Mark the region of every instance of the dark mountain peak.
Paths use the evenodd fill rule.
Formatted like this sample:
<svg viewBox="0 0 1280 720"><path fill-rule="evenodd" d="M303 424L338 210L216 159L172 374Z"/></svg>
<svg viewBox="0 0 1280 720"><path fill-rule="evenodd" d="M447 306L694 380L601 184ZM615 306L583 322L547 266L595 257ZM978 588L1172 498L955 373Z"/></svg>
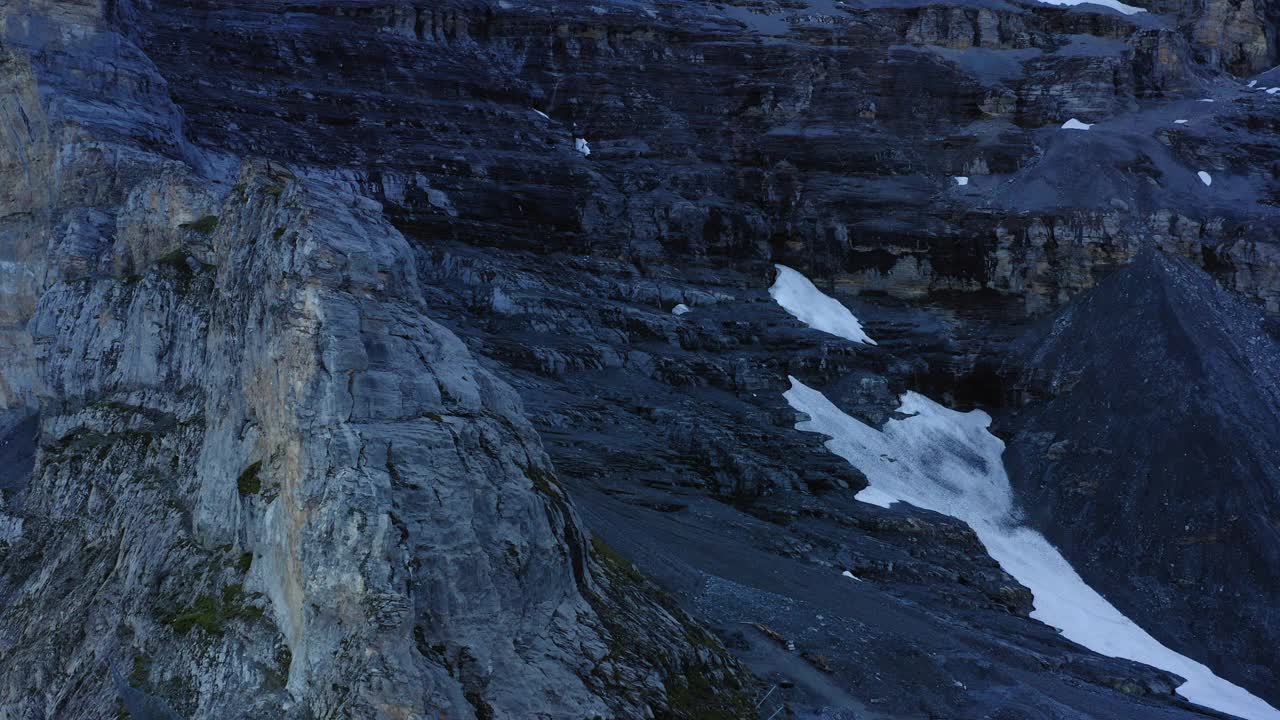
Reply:
<svg viewBox="0 0 1280 720"><path fill-rule="evenodd" d="M1209 274L1186 259L1146 246L1129 262L1065 308L1056 318L1029 333L1012 347L1015 362L1057 382L1086 370L1096 373L1099 382L1118 383L1112 387L1143 387L1162 377L1176 377L1197 383L1212 383L1218 392L1239 391L1239 400L1247 405L1264 404L1280 408L1280 393L1274 371L1280 367L1280 346L1267 330L1267 318L1262 310L1222 288ZM1153 396L1180 393L1187 387L1157 386L1143 391Z"/></svg>
<svg viewBox="0 0 1280 720"><path fill-rule="evenodd" d="M1210 667L1275 702L1277 641L1280 637L1280 560L1277 529L1280 516L1280 344L1266 331L1263 311L1221 289L1207 273L1184 259L1149 248L1015 344L1011 361L1021 365L1030 401L1015 413L1018 430L1009 444L1005 462L1029 519L1046 533L1093 586L1108 589L1108 599L1164 643L1180 651L1211 646L1210 656L1200 656ZM1253 638L1240 636L1239 627L1257 628Z"/></svg>

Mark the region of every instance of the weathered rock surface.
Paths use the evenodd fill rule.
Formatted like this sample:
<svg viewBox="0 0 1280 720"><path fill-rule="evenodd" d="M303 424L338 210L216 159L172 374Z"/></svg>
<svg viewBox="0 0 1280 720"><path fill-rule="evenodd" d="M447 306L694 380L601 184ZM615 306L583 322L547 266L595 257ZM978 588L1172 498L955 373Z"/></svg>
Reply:
<svg viewBox="0 0 1280 720"><path fill-rule="evenodd" d="M1147 14L984 0L955 3L447 2L15 2L0 7L4 51L0 74L0 453L18 460L3 476L0 563L0 718L106 718L116 711L119 666L124 707L165 707L191 717L673 717L750 717L743 700L778 685L765 709L785 703L798 717L1169 718L1196 716L1166 673L1090 654L1026 617L1031 601L959 522L909 508L880 509L851 499L866 481L794 427L781 393L793 373L868 420L884 420L906 387L958 405L997 408L1008 397L999 371L1005 347L1036 313L1053 311L1150 245L1193 259L1224 286L1273 313L1279 311L1280 97L1232 78L1276 63L1275 2L1151 5ZM880 346L858 347L801 327L766 296L775 260L797 267L852 306ZM1263 608L1258 594L1245 604L1169 605L1163 637L1208 662L1237 647L1250 664L1220 663L1223 673L1266 691L1264 635L1212 648L1182 613L1207 612L1205 627L1228 628L1234 608ZM1127 593L1120 553L1090 578L1106 593ZM678 605L649 586L627 557L673 592ZM1130 594L1132 615L1157 619L1158 608ZM721 641L763 681L759 690L719 646ZM1070 116L1095 125L1088 132L1058 129Z"/></svg>
<svg viewBox="0 0 1280 720"><path fill-rule="evenodd" d="M117 712L175 712L182 717L650 717L673 712L736 711L745 680L713 639L639 580L597 558L514 393L477 363L454 334L432 321L416 269L417 249L383 218L379 207L338 174L207 155L182 139L180 116L148 62L97 8L20 5L4 15L20 90L8 100L13 117L40 118L5 148L20 167L8 179L5 246L16 298L5 357L4 454L35 460L7 477L0 591L0 718L104 718ZM39 410L39 435L19 415ZM118 702L115 668L128 673Z"/></svg>

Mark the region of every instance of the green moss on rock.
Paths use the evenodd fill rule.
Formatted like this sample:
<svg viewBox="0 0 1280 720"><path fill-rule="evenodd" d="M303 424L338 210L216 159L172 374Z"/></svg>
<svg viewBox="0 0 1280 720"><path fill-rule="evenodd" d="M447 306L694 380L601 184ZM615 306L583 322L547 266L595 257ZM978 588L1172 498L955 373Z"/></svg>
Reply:
<svg viewBox="0 0 1280 720"><path fill-rule="evenodd" d="M180 225L181 228L205 234L211 233L218 227L219 221L219 217L215 215L205 215L198 219L189 223L184 223Z"/></svg>
<svg viewBox="0 0 1280 720"><path fill-rule="evenodd" d="M255 495L261 492L262 486L260 476L261 460L248 466L240 475L237 480L237 486L239 493L242 497Z"/></svg>

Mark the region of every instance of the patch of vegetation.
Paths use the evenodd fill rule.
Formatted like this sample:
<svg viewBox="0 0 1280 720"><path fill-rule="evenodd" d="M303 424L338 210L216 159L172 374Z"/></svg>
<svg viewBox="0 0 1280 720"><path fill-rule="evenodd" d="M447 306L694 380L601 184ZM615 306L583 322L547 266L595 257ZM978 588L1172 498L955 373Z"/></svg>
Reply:
<svg viewBox="0 0 1280 720"><path fill-rule="evenodd" d="M286 228L282 227L278 227L273 230L272 236L274 240L278 240L286 233Z"/></svg>
<svg viewBox="0 0 1280 720"><path fill-rule="evenodd" d="M132 687L139 688L144 688L149 681L152 661L148 656L140 654L134 658L132 669L128 677L128 682Z"/></svg>
<svg viewBox="0 0 1280 720"><path fill-rule="evenodd" d="M284 187L277 185L272 184L264 186L263 191L273 196L278 197L284 192Z"/></svg>
<svg viewBox="0 0 1280 720"><path fill-rule="evenodd" d="M270 691L282 690L286 687L288 678L287 674L282 673L277 670L268 668L264 670L264 677L261 685L263 690Z"/></svg>
<svg viewBox="0 0 1280 720"><path fill-rule="evenodd" d="M176 249L156 259L155 266L162 268L167 267L172 269L178 280L178 287L180 291L185 292L190 288L190 284L199 272L206 271L214 267L199 261L183 250Z"/></svg>
<svg viewBox="0 0 1280 720"><path fill-rule="evenodd" d="M219 222L219 217L215 215L206 215L190 223L184 223L179 226L180 228L195 231L204 234L212 233L218 226Z"/></svg>
<svg viewBox="0 0 1280 720"><path fill-rule="evenodd" d="M253 552L245 552L240 555L237 564L237 568L242 575L248 572L253 562Z"/></svg>
<svg viewBox="0 0 1280 720"><path fill-rule="evenodd" d="M286 687L292 658L291 653L287 646L282 646L276 654L276 667L264 669L263 689L270 691L281 690Z"/></svg>
<svg viewBox="0 0 1280 720"><path fill-rule="evenodd" d="M753 705L744 693L736 692L728 693L708 680L705 667L693 667L686 671L683 678L667 677L664 681L670 711L665 718L687 720L739 720L757 716ZM659 713L658 718L664 718L664 714Z"/></svg>
<svg viewBox="0 0 1280 720"><path fill-rule="evenodd" d="M554 497L560 497L564 495L563 489L555 475L532 463L522 468L524 472L531 480L538 491L546 495Z"/></svg>
<svg viewBox="0 0 1280 720"><path fill-rule="evenodd" d="M209 594L201 594L192 605L184 609L163 614L160 618L161 622L170 626L178 633L185 635L198 628L207 635L217 637L224 634L226 624L236 619L253 620L261 618L264 613L263 609L245 603L244 598L243 585L236 583L225 586L219 598Z"/></svg>
<svg viewBox="0 0 1280 720"><path fill-rule="evenodd" d="M162 622L171 626L177 633L185 635L195 628L199 628L208 634L218 636L223 634L224 620L213 596L205 594L198 597L194 604L186 609L162 618Z"/></svg>
<svg viewBox="0 0 1280 720"><path fill-rule="evenodd" d="M260 475L262 462L258 461L248 466L240 475L237 480L237 487L240 495L244 497L255 495L261 492L262 486Z"/></svg>
<svg viewBox="0 0 1280 720"><path fill-rule="evenodd" d="M162 256L156 260L156 265L168 266L173 268L183 275L188 275L192 274L192 270L188 260L189 254L181 250L175 250Z"/></svg>
<svg viewBox="0 0 1280 720"><path fill-rule="evenodd" d="M593 537L591 541L592 551L596 559L605 567L606 571L637 584L645 581L644 575L636 568L634 564L598 537Z"/></svg>

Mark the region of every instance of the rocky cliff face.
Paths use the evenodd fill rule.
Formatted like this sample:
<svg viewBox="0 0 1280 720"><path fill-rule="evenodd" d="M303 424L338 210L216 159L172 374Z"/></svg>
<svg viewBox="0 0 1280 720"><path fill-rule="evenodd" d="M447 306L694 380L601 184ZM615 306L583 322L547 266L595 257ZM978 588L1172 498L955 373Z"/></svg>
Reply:
<svg viewBox="0 0 1280 720"><path fill-rule="evenodd" d="M867 420L885 420L903 388L998 412L1009 396L1003 349L1038 314L1055 311L1148 245L1189 258L1260 312L1280 310L1275 234L1280 186L1279 99L1234 78L1276 63L1275 3L1149 5L1147 14L979 0L958 3L380 2L18 2L1 5L0 296L0 513L0 718L209 717L493 718L740 717L785 706L798 717L1192 717L1169 674L1089 653L1028 618L1031 600L960 522L904 506L882 509L852 500L866 480L801 432L780 394L794 373ZM857 347L797 325L766 294L775 260L799 267L854 308L880 346ZM1265 694L1277 659L1265 634L1213 646L1197 628L1152 632ZM1266 612L1265 572L1240 605L1229 598L1162 608L1176 623L1209 612L1205 627L1228 633L1237 607ZM1121 580L1135 553L1111 553L1089 579L1150 621L1162 613ZM1035 450L1025 451L1028 498L1057 508L1056 491L1035 495ZM1071 549L1075 531L1032 509L1049 536ZM1086 132L1057 129L1069 117L1098 124ZM1116 508L1096 508L1092 523L1115 522ZM1169 541L1167 522L1139 526Z"/></svg>
<svg viewBox="0 0 1280 720"><path fill-rule="evenodd" d="M736 708L743 681L716 642L611 558L595 559L579 520L511 389L479 365L454 334L431 320L416 266L417 250L342 175L219 156L186 144L180 118L153 67L97 8L23 6L6 8L9 34L7 120L25 133L9 134L5 248L10 320L4 365L7 415L39 414L39 435L17 421L5 447L34 443L34 467L7 479L2 576L0 717L103 718L117 713L110 667L126 675L125 710L191 717L508 717L635 716ZM717 691L688 701L688 676Z"/></svg>

